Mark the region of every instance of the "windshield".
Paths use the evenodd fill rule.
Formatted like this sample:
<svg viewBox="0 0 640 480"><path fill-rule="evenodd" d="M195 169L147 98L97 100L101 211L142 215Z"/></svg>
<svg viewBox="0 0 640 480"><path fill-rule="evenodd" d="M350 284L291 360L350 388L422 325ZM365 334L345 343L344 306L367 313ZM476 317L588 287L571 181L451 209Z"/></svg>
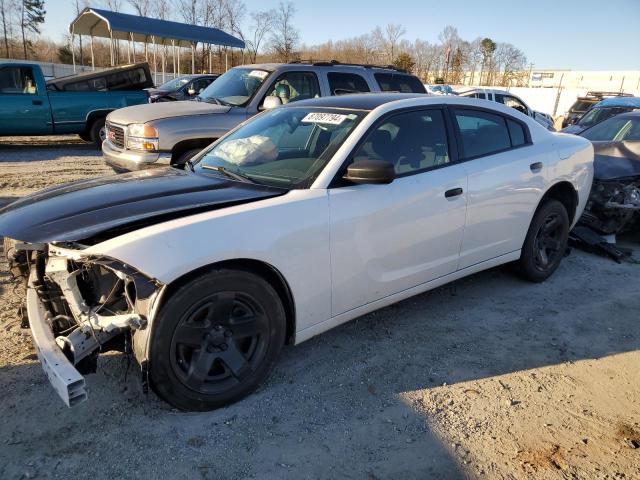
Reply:
<svg viewBox="0 0 640 480"><path fill-rule="evenodd" d="M619 107L594 107L588 111L577 123L579 125L583 127L589 127L603 121L608 118L613 116L630 110L629 108Z"/></svg>
<svg viewBox="0 0 640 480"><path fill-rule="evenodd" d="M190 77L180 77L182 78L177 78L169 81L165 83L158 87L159 90L168 91L174 91L179 89L190 81Z"/></svg>
<svg viewBox="0 0 640 480"><path fill-rule="evenodd" d="M244 177L254 182L274 186L288 188L308 188L366 113L357 111L313 108L292 108L274 109L256 117L251 121L233 132L204 152L194 166L194 171L201 173L208 173L219 168L221 175L225 170L233 175Z"/></svg>
<svg viewBox="0 0 640 480"><path fill-rule="evenodd" d="M626 116L624 117L614 117L604 121L583 132L582 136L592 141L613 141L640 140L640 117L630 118Z"/></svg>
<svg viewBox="0 0 640 480"><path fill-rule="evenodd" d="M245 106L250 100L269 74L269 72L264 70L247 68L233 68L221 76L214 82L207 87L199 96L200 100L211 102L219 101L225 104L236 106Z"/></svg>
<svg viewBox="0 0 640 480"><path fill-rule="evenodd" d="M571 106L570 111L575 113L584 112L586 111L598 101L596 100L578 100Z"/></svg>

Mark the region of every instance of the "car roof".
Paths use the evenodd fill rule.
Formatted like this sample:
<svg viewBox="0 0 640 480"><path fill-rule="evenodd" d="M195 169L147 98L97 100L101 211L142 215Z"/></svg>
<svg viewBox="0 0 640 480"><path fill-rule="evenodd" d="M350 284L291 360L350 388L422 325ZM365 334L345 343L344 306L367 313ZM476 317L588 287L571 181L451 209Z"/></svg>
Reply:
<svg viewBox="0 0 640 480"><path fill-rule="evenodd" d="M477 87L469 88L458 89L457 91L460 95L464 95L477 92L482 93L492 93L507 94L515 96L514 94L502 89L483 88Z"/></svg>
<svg viewBox="0 0 640 480"><path fill-rule="evenodd" d="M368 93L352 94L322 97L294 102L287 104L283 108L301 106L333 108L340 108L358 110L372 110L383 104L395 101L419 97L430 97L442 99L442 96L432 96L427 94L415 93L398 93L394 92L386 93L374 93Z"/></svg>
<svg viewBox="0 0 640 480"><path fill-rule="evenodd" d="M268 71L283 70L312 70L321 69L333 71L361 71L364 69L370 69L376 72L394 73L400 75L412 75L404 70L397 69L392 66L387 67L375 65L364 65L333 62L317 62L313 63L304 61L299 62L281 63L263 63L240 65L233 68L259 69Z"/></svg>
<svg viewBox="0 0 640 480"><path fill-rule="evenodd" d="M595 105L593 108L612 107L623 107L640 108L640 97L614 97L604 99Z"/></svg>

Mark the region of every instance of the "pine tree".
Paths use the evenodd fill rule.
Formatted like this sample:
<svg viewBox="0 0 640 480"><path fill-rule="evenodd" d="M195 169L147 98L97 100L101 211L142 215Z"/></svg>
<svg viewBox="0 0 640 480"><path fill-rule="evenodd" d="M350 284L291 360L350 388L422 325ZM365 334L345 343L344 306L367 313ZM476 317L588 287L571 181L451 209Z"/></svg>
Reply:
<svg viewBox="0 0 640 480"><path fill-rule="evenodd" d="M34 34L40 34L40 25L44 23L46 14L44 0L22 0L21 7L21 20L20 24L23 44L24 59L28 59L28 49L31 45L31 41L26 38L27 31Z"/></svg>

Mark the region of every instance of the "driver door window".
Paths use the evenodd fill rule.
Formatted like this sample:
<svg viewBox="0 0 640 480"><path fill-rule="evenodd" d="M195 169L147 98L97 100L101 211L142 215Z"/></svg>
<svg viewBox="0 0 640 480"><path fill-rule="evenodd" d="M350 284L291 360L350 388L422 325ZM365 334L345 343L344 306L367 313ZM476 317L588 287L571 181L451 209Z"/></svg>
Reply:
<svg viewBox="0 0 640 480"><path fill-rule="evenodd" d="M281 75L274 83L266 96L276 96L285 104L296 101L320 97L321 95L318 79L314 73L308 72L288 72Z"/></svg>
<svg viewBox="0 0 640 480"><path fill-rule="evenodd" d="M355 161L366 159L383 160L393 164L397 176L409 175L450 163L445 122L443 112L437 109L397 114L389 118L372 131L353 157Z"/></svg>
<svg viewBox="0 0 640 480"><path fill-rule="evenodd" d="M36 84L32 72L31 68L12 67L0 69L0 93L9 94L26 94L33 95L37 94Z"/></svg>

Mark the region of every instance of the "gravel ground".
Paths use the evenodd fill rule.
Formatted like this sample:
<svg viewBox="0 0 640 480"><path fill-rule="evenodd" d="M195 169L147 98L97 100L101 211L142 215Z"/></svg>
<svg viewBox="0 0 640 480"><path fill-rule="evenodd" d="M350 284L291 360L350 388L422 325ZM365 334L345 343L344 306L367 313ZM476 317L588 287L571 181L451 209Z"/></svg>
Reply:
<svg viewBox="0 0 640 480"><path fill-rule="evenodd" d="M120 478L293 479L562 478L625 479L640 478L640 285L638 265L618 263L574 250L550 281L536 285L520 281L504 268L487 271L373 313L295 347L287 347L271 379L255 394L238 404L210 413L187 414L174 411L152 395L141 395L136 369L125 355L111 354L101 357L97 374L86 377L91 399L73 410L66 409L50 387L36 359L27 330L21 330L16 312L24 293L0 263L0 383L4 397L0 403L0 478ZM96 151L72 138L0 140L0 201L15 198L49 185L108 172Z"/></svg>

